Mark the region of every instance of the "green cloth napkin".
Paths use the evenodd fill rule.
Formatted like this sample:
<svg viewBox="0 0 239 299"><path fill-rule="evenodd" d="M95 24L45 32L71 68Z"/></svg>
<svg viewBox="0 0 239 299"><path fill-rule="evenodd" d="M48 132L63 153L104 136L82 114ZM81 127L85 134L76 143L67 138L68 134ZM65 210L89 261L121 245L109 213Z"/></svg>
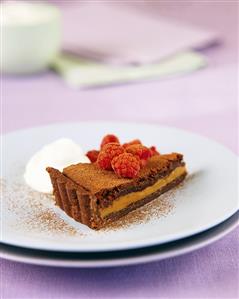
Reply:
<svg viewBox="0 0 239 299"><path fill-rule="evenodd" d="M63 77L63 78L70 86L83 88L106 85L131 82L139 80L156 78L160 79L183 74L194 71L205 66L206 64L206 60L204 56L196 52L188 51L172 56L157 63L151 64L147 64L136 66L123 66L98 63L94 62L74 56L69 55L64 53L57 57L52 64L52 68Z"/></svg>

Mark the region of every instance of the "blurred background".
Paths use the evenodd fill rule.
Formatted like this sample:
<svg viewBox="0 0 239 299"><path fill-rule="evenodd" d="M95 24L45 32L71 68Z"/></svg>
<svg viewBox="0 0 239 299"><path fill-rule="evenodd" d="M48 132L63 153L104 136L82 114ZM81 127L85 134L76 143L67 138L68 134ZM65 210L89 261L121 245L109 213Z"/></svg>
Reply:
<svg viewBox="0 0 239 299"><path fill-rule="evenodd" d="M115 120L158 123L179 127L198 132L226 144L235 151L237 140L237 110L238 28L238 1L74 1L54 1L1 1L2 54L1 61L3 104L3 131L7 132L20 128L65 121Z"/></svg>

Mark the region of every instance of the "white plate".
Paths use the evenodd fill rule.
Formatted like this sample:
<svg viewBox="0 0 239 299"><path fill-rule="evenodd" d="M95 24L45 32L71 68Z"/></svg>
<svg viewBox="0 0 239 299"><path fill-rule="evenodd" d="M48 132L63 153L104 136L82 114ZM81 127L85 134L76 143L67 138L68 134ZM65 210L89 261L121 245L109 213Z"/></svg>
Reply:
<svg viewBox="0 0 239 299"><path fill-rule="evenodd" d="M151 247L147 247L142 249L137 249L122 251L116 251L96 253L63 253L48 251L43 251L28 249L23 249L18 247L14 247L10 245L0 245L0 257L10 260L20 262L39 265L63 267L72 267L85 268L121 266L145 263L150 262L157 261L185 254L208 245L218 240L223 237L234 229L235 229L238 224L238 212L222 223L204 232L185 239Z"/></svg>
<svg viewBox="0 0 239 299"><path fill-rule="evenodd" d="M4 199L3 214L2 243L44 250L88 252L119 250L137 248L159 244L184 238L208 229L220 223L231 216L238 209L237 186L238 181L237 174L237 157L230 151L218 143L197 135L173 128L149 125L122 123L85 123L59 124L19 131L5 135L3 139L4 177L8 187L20 179L20 187L11 187L11 203ZM174 209L165 217L156 217L152 215L149 221L136 223L124 228L95 232L65 216L65 220L73 226L73 230L65 227L59 232L60 225L57 221L58 232L53 224L56 219L47 218L45 214L36 215L31 213L36 207L35 203L39 201L49 210L55 209L51 200L33 192L34 200L29 204L29 193L26 193L22 176L25 164L35 151L45 144L61 137L68 137L78 142L86 149L97 148L102 136L108 133L115 133L123 141L139 138L147 145L156 145L162 153L176 151L184 153L190 176L188 180L171 198L163 200L168 204L174 202ZM58 217L62 217L62 213L56 210ZM29 223L27 219L28 214L30 219L35 218ZM16 205L22 208L16 212ZM156 210L160 207L156 206L152 208Z"/></svg>

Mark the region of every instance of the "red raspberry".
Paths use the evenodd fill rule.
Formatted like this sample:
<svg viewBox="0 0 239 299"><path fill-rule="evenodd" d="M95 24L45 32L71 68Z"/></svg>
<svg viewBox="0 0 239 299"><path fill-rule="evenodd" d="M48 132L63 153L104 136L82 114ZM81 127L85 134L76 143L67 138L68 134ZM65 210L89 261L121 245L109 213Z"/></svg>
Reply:
<svg viewBox="0 0 239 299"><path fill-rule="evenodd" d="M89 159L91 162L92 163L96 162L99 154L99 151L97 150L90 150L92 151L88 151L86 154L86 155Z"/></svg>
<svg viewBox="0 0 239 299"><path fill-rule="evenodd" d="M144 159L140 160L140 165L142 169L147 163L147 160L142 160Z"/></svg>
<svg viewBox="0 0 239 299"><path fill-rule="evenodd" d="M125 143L122 145L125 149L126 148L132 145L138 144L142 144L140 140L138 139L134 139L136 140L133 140L127 143Z"/></svg>
<svg viewBox="0 0 239 299"><path fill-rule="evenodd" d="M151 157L156 155L160 155L160 154L155 146L152 146L149 148Z"/></svg>
<svg viewBox="0 0 239 299"><path fill-rule="evenodd" d="M140 161L138 157L133 155L129 153L123 153L118 156L114 157L114 158L111 163L113 169L118 176L126 178L133 178L137 176L140 170Z"/></svg>
<svg viewBox="0 0 239 299"><path fill-rule="evenodd" d="M151 154L150 150L146 147L140 144L136 144L134 145L129 146L126 148L126 152L130 153L139 157L140 160L147 160L151 155Z"/></svg>
<svg viewBox="0 0 239 299"><path fill-rule="evenodd" d="M109 143L120 143L118 138L114 135L113 134L109 134L105 136L102 140L101 144L101 148L102 150L103 146Z"/></svg>
<svg viewBox="0 0 239 299"><path fill-rule="evenodd" d="M116 143L109 143L105 145L104 145L98 156L97 161L97 163L101 169L110 170L112 170L111 162L114 157L124 153L125 150L124 149L120 144Z"/></svg>

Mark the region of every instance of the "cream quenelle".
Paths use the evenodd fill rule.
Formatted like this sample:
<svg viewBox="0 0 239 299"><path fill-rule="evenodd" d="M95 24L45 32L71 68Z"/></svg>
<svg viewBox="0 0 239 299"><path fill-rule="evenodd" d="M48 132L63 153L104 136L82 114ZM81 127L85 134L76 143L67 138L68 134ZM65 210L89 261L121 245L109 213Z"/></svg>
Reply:
<svg viewBox="0 0 239 299"><path fill-rule="evenodd" d="M48 193L52 193L52 185L48 174L46 171L46 167L55 167L62 171L64 167L68 166L72 164L83 163L90 163L89 159L84 154L80 146L74 142L70 139L65 138L61 138L51 143L46 145L40 150L34 154L28 162L25 169L24 178L27 184L33 189L40 192Z"/></svg>

